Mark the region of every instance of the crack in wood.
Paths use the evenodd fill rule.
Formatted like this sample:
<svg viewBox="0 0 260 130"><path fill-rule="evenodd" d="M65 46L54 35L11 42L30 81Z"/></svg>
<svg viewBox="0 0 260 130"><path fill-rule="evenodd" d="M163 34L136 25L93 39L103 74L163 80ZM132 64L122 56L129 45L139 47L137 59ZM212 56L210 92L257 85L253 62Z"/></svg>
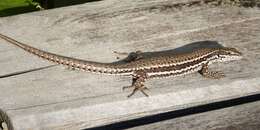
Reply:
<svg viewBox="0 0 260 130"><path fill-rule="evenodd" d="M21 71L16 72L3 75L0 75L0 78L5 78L14 76L23 74L32 72L41 70L56 66L58 65L48 65L50 66L46 66L38 68L31 69L27 70Z"/></svg>

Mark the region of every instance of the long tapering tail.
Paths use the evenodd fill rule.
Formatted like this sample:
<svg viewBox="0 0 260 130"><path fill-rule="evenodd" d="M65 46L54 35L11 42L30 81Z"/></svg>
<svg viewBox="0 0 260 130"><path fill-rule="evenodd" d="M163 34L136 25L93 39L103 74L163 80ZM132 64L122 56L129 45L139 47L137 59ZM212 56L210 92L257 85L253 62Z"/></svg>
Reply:
<svg viewBox="0 0 260 130"><path fill-rule="evenodd" d="M13 39L9 37L2 34L0 34L0 37L10 43L26 51L44 59L55 63L60 64L73 68L85 71L99 73L111 74L120 75L129 75L130 71L129 69L125 68L123 68L119 69L117 65L109 63L103 63L88 61L74 58L62 56L38 49L28 45L24 44Z"/></svg>

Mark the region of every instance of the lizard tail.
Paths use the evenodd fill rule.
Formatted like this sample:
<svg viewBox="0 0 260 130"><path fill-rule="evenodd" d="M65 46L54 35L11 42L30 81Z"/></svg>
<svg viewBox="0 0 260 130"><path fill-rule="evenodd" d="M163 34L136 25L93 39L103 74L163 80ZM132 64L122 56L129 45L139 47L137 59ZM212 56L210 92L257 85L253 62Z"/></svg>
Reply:
<svg viewBox="0 0 260 130"><path fill-rule="evenodd" d="M2 34L0 34L0 38L1 38L14 45L28 52L44 59L55 63L64 65L69 67L72 68L85 71L99 73L109 74L118 75L129 75L130 71L129 69L123 69L125 68L119 69L118 70L118 66L114 64L108 63L102 63L89 61L73 58L59 55L55 54L45 51L38 49L28 45L24 44L13 39L9 37Z"/></svg>
<svg viewBox="0 0 260 130"><path fill-rule="evenodd" d="M26 45L15 40L2 34L0 34L0 37L5 40L14 45L19 47L23 49L26 49Z"/></svg>

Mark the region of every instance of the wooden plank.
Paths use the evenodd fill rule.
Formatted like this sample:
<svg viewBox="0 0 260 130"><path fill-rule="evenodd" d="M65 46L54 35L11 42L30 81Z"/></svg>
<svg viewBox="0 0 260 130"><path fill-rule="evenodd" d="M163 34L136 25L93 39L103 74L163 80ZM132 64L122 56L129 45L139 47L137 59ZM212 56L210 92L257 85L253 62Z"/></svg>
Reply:
<svg viewBox="0 0 260 130"><path fill-rule="evenodd" d="M193 115L176 118L167 120L161 122L135 127L128 130L156 130L160 129L169 130L183 129L196 130L200 129L201 130L207 129L208 130L256 130L260 128L260 102L258 102L260 101L256 102L245 104L240 105L217 110L208 112L195 114Z"/></svg>
<svg viewBox="0 0 260 130"><path fill-rule="evenodd" d="M160 51L178 48L189 44L195 47L218 42L224 46L234 47L243 52L245 58L241 61L228 64L218 64L210 67L226 72L227 77L219 80L211 80L202 78L198 73L184 77L159 80L151 80L147 82L151 95L148 99L139 94L127 100L126 96L130 91L123 92L121 87L131 84L131 79L127 77L116 77L104 75L100 75L68 70L58 66L37 70L36 69L52 65L19 49L0 40L0 67L5 69L0 69L0 93L0 107L9 117L15 129L72 129L87 128L139 117L166 111L217 101L259 93L260 89L259 49L260 19L260 9L224 6L198 5L187 6L190 1L185 0L176 2L156 0L150 1L133 1L106 0L87 4L39 12L3 18L0 19L1 32L29 45L63 55L103 62L114 62L116 55L111 52L115 51L129 52L138 50L147 51ZM21 74L7 76L18 72L28 72ZM176 5L182 5L184 8L177 8ZM199 44L193 42L204 41Z"/></svg>

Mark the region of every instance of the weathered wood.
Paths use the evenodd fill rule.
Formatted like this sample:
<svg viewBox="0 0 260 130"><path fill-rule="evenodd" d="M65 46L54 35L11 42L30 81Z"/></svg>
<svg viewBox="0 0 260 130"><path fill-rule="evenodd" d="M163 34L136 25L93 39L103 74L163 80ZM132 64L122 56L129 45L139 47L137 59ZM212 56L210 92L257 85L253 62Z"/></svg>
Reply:
<svg viewBox="0 0 260 130"><path fill-rule="evenodd" d="M213 111L186 116L172 119L156 123L141 126L130 129L128 130L156 130L160 129L167 130L176 130L180 129L195 130L256 130L260 128L260 102L258 101L259 102L250 103L237 106L230 107Z"/></svg>
<svg viewBox="0 0 260 130"><path fill-rule="evenodd" d="M0 19L1 33L38 48L62 55L103 62L111 62L116 60L116 56L113 51L131 52L136 50L149 51L159 51L172 49L195 42L209 40L219 42L222 46L234 47L243 52L245 59L228 64L218 64L210 67L226 72L227 77L219 80L206 79L197 74L190 75L185 77L148 81L147 85L150 89L150 98L138 94L128 100L126 96L130 91L122 92L122 87L129 85L132 80L128 77L117 77L74 71L69 71L58 66L43 68L54 64L46 62L23 51L0 39L0 93L0 109L4 111L12 122L14 129L73 129L86 128L120 121L171 110L176 110L181 108L253 94L260 93L260 70L259 66L260 60L259 50L260 28L260 12L258 8L247 8L232 6L215 6L209 3L197 3L192 0L170 1L152 0L148 1L138 0L133 1L115 0L106 0L81 5L8 17Z"/></svg>

